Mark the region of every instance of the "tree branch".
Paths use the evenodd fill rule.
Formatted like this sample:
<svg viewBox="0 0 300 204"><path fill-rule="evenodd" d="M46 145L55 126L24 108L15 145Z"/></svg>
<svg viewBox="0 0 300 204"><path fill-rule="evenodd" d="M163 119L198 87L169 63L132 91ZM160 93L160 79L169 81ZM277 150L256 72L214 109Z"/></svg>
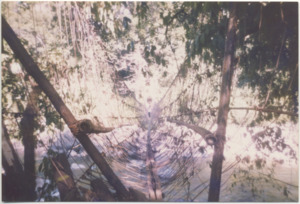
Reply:
<svg viewBox="0 0 300 204"><path fill-rule="evenodd" d="M254 106L256 107L230 107L231 110L251 110L263 112L267 112L281 114L285 114L291 116L297 116L299 115L292 112L278 110L270 109L262 108L258 107Z"/></svg>
<svg viewBox="0 0 300 204"><path fill-rule="evenodd" d="M78 121L69 128L73 130L71 131L76 134L75 135L81 134L98 133L106 133L111 131L115 128L111 127L104 127L99 124L100 125L95 125L92 121L87 119L83 119L83 120Z"/></svg>
<svg viewBox="0 0 300 204"><path fill-rule="evenodd" d="M184 9L182 8L174 14L167 23L165 33L166 36L168 31L168 26L172 23L175 18L177 18L178 15L182 13L185 13Z"/></svg>
<svg viewBox="0 0 300 204"><path fill-rule="evenodd" d="M202 136L205 140L208 145L214 145L216 139L214 134L208 130L207 130L204 128L194 125L179 121L168 118L167 121L174 123L178 124L176 125L181 125L193 130L194 131Z"/></svg>

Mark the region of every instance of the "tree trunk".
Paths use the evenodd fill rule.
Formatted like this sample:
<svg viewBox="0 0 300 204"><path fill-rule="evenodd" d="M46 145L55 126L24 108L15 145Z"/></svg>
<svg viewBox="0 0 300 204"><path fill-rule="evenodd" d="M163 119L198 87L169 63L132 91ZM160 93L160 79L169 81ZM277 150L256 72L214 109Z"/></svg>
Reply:
<svg viewBox="0 0 300 204"><path fill-rule="evenodd" d="M40 90L37 85L33 85L32 90L29 94L28 101L28 103L25 110L23 114L23 117L20 123L20 129L22 134L24 147L24 177L26 185L27 186L25 190L25 200L23 201L33 201L36 199L36 195L35 190L36 185L35 178L36 180L35 165L35 137L33 133L34 133L34 123L35 123L34 119L38 112L37 104L38 102L38 97L40 93Z"/></svg>
<svg viewBox="0 0 300 204"><path fill-rule="evenodd" d="M237 3L231 3L230 13L230 17L228 25L228 29L225 44L225 51L223 63L222 77L221 92L220 96L219 109L217 121L216 142L214 148L214 153L212 162L210 182L208 201L219 201L222 169L222 165L224 157L223 155L225 140L227 120L229 109L232 76L234 71L234 45L236 33L236 11Z"/></svg>
<svg viewBox="0 0 300 204"><path fill-rule="evenodd" d="M24 188L25 190L24 175L23 168L10 140L7 131L2 119L2 164L6 174L2 174L2 200L5 201L9 202L18 201L24 201Z"/></svg>
<svg viewBox="0 0 300 204"><path fill-rule="evenodd" d="M2 34L4 38L16 56L20 61L24 67L28 74L32 76L42 90L48 97L53 105L60 115L64 120L74 135L79 141L92 159L99 168L108 181L115 189L117 193L119 200L128 200L130 195L128 191L114 172L108 164L104 157L103 157L87 135L88 134L81 133L75 134L73 127L79 123L53 87L25 49L17 37L15 33L3 17L2 18Z"/></svg>

